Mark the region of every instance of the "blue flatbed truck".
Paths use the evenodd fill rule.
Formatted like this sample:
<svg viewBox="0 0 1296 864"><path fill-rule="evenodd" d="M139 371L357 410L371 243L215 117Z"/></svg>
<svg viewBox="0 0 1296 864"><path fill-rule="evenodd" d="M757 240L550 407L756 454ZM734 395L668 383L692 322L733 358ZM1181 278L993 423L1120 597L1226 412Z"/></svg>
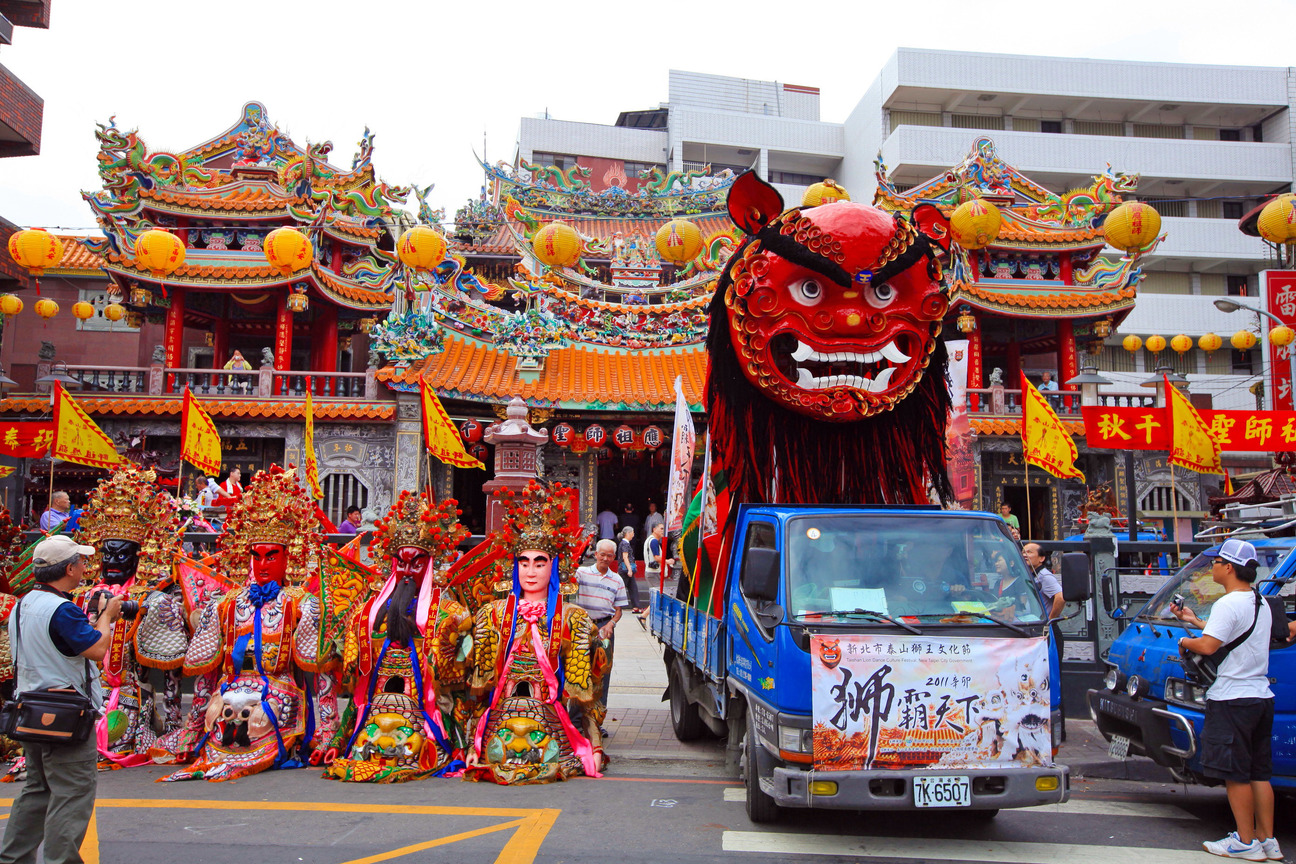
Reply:
<svg viewBox="0 0 1296 864"><path fill-rule="evenodd" d="M1042 601L1003 520L991 514L921 508L739 505L731 527L733 547L718 602L696 604L652 591L649 628L664 647L672 728L680 740L696 739L708 731L727 740L727 763L745 780L747 813L754 822L774 821L783 808L893 810L949 806L989 818L1001 809L1064 802L1070 793L1067 767L1053 763L1060 726L1059 658ZM955 759L886 762L878 743L883 711L907 728L884 730L887 734L956 735L940 721L950 719L935 685L916 693L896 679L891 702L847 703L848 695L861 696L859 679L840 681L843 708L862 709L869 756L865 764L850 765L816 752L820 734L833 732L822 709L816 713L812 675L841 674L856 643L880 650L921 653L926 684L969 686L968 663L988 669L995 694L945 693L964 707L955 727L965 736L964 753ZM1087 555L1072 552L1064 562L1064 593L1070 601L1088 599L1090 582ZM1035 666L1012 666L999 658L1025 656L1033 655ZM939 658L946 650L966 652L946 667ZM887 672L904 665L888 661ZM724 609L718 618L707 607Z"/></svg>

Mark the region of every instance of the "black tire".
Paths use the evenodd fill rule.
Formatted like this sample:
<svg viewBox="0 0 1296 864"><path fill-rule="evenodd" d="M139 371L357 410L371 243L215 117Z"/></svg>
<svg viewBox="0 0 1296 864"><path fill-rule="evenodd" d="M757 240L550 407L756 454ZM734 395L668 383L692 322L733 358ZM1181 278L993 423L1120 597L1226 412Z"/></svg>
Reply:
<svg viewBox="0 0 1296 864"><path fill-rule="evenodd" d="M747 814L751 822L759 824L773 823L779 820L782 810L772 797L763 792L760 787L757 766L758 761L757 748L761 747L749 723L744 743L744 781L746 796L745 801Z"/></svg>
<svg viewBox="0 0 1296 864"><path fill-rule="evenodd" d="M690 741L698 739L703 733L705 726L696 704L689 702L678 673L674 669L670 672L668 690L671 720L674 733L678 741Z"/></svg>

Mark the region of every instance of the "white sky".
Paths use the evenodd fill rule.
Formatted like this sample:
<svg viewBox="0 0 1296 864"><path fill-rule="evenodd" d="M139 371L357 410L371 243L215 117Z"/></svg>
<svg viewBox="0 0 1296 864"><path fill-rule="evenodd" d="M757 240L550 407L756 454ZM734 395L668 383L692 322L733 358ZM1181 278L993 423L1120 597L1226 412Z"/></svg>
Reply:
<svg viewBox="0 0 1296 864"><path fill-rule="evenodd" d="M744 3L498 2L287 0L218 4L178 0L53 0L50 30L15 29L14 45L0 49L0 61L45 99L42 151L37 157L0 159L0 214L15 224L90 229L93 221L78 192L97 189L95 123L115 114L120 129L138 128L151 150L187 149L232 125L245 101L262 101L274 122L297 142L333 140L332 162L346 168L366 124L376 133L374 163L380 177L393 184L437 184L431 200L452 214L482 183L472 153L488 134L488 159L512 159L519 118L548 110L554 118L613 124L619 111L653 107L667 98L667 71L672 68L821 87L823 120L842 122L897 46L1137 60L1271 66L1296 64L1290 39L1296 19L1296 0L1154 3L949 2L945 0L897 0L878 10L876 2Z"/></svg>

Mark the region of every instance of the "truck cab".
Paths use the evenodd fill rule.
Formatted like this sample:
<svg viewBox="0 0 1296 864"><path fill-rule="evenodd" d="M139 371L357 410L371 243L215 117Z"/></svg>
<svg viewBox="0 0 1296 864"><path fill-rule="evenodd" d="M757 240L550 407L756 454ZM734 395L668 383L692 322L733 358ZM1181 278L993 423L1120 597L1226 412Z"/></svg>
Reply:
<svg viewBox="0 0 1296 864"><path fill-rule="evenodd" d="M665 644L672 718L678 738L696 737L706 726L728 738L731 761L745 779L749 817L756 821L774 820L783 808L904 809L947 807L992 815L1000 809L1066 801L1069 772L1053 762L1060 719L1057 653L1041 596L1003 520L989 514L920 508L807 507L742 505L735 518L728 569L710 597L693 603L654 594L650 629ZM1082 599L1089 579L1087 560L1073 563L1067 599Z"/></svg>
<svg viewBox="0 0 1296 864"><path fill-rule="evenodd" d="M1103 688L1087 691L1090 714L1116 756L1144 756L1167 768L1180 781L1218 784L1201 773L1200 746L1206 699L1206 688L1187 679L1177 650L1179 637L1200 635L1200 631L1177 620L1169 609L1177 596L1203 620L1209 620L1212 605L1224 592L1212 579L1211 563L1221 550L1218 544L1201 552L1162 585L1160 589L1127 620L1125 631L1113 642L1105 658L1108 667ZM1276 699L1273 733L1273 786L1296 791L1296 682L1296 647L1289 643L1271 643L1269 678ZM1262 595L1288 597L1296 590L1296 537L1243 536L1256 547L1259 564L1256 585ZM1260 626L1268 626L1267 619L1261 618Z"/></svg>

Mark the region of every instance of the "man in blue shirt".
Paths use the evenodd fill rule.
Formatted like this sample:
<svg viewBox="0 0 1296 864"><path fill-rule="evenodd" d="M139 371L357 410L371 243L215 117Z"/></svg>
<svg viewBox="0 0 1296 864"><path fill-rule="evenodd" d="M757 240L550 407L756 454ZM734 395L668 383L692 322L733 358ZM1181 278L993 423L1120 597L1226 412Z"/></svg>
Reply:
<svg viewBox="0 0 1296 864"><path fill-rule="evenodd" d="M40 530L47 533L55 529L69 518L70 512L70 499L67 493L62 491L57 491L51 496L49 508L41 515L39 522Z"/></svg>
<svg viewBox="0 0 1296 864"><path fill-rule="evenodd" d="M95 553L94 547L77 544L72 538L61 534L41 540L33 551L34 588L22 598L9 621L17 676L16 693L55 688L76 688L102 711L102 693L97 665L107 653L114 622L120 617L122 599L113 596L97 612L93 627L69 594L85 577L86 557ZM93 734L79 744L24 743L27 779L12 807L0 852L0 864L34 862L37 848L43 841L46 864L71 864L82 861L79 851L93 811L97 776L97 741Z"/></svg>

